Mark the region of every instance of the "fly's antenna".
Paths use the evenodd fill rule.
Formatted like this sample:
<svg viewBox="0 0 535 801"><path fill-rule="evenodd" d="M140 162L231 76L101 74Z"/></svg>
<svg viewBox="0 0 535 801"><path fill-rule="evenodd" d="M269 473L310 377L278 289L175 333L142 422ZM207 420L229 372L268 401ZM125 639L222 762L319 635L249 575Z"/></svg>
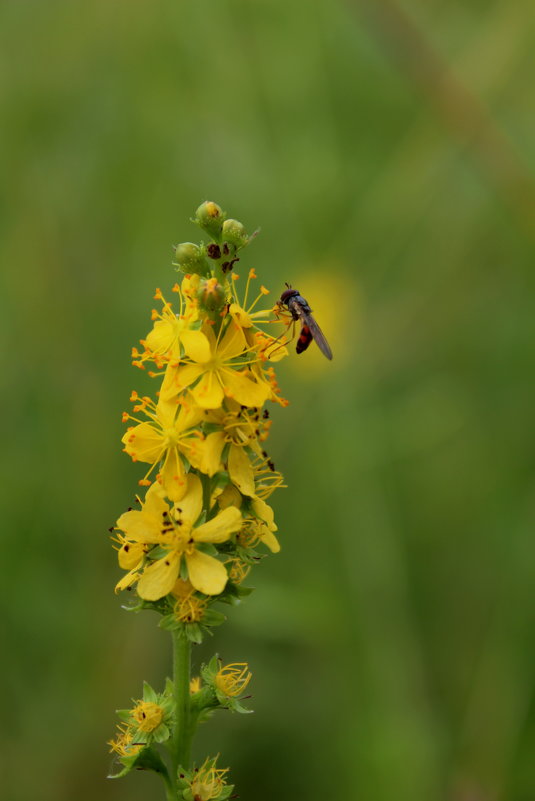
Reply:
<svg viewBox="0 0 535 801"><path fill-rule="evenodd" d="M285 282L286 287L289 289L293 288L291 286L288 282L287 282Z"/></svg>

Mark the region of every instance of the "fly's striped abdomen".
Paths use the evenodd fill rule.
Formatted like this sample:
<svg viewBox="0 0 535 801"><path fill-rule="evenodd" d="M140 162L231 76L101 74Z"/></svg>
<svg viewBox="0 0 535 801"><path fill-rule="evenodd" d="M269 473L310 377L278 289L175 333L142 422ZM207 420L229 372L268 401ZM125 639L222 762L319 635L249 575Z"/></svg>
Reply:
<svg viewBox="0 0 535 801"><path fill-rule="evenodd" d="M309 328L306 324L303 324L296 344L296 352L299 354L306 350L310 344L313 338L312 334Z"/></svg>

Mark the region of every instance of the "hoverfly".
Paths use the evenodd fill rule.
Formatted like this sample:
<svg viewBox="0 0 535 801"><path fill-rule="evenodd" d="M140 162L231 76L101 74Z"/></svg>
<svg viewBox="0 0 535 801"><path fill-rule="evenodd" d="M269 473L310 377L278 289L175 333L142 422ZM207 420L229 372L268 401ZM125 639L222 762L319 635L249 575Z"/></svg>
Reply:
<svg viewBox="0 0 535 801"><path fill-rule="evenodd" d="M298 290L294 289L288 284L285 285L289 288L282 292L278 303L279 307L285 308L290 312L293 321L301 321L301 329L296 346L296 352L299 354L306 350L313 339L316 343L325 357L330 360L334 358L331 349L322 331L312 315L312 310L308 303Z"/></svg>

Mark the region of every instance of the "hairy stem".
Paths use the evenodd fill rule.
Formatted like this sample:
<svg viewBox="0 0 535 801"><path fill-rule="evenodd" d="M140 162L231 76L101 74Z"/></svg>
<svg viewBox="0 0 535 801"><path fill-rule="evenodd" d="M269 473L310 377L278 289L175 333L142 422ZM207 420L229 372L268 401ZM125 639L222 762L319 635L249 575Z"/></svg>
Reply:
<svg viewBox="0 0 535 801"><path fill-rule="evenodd" d="M190 765L190 757L192 733L190 723L190 693L189 689L190 677L191 643L185 637L181 636L179 631L173 631L173 674L175 713L175 724L172 743L173 771L173 779L176 784L178 766L188 769Z"/></svg>

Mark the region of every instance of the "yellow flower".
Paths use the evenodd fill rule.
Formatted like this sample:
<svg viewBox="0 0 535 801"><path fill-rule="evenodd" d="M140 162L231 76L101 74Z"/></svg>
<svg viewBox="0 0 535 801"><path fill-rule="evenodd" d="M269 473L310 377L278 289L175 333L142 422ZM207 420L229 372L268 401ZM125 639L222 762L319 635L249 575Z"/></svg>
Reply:
<svg viewBox="0 0 535 801"><path fill-rule="evenodd" d="M131 728L125 724L119 724L117 727L117 733L115 739L108 741L107 745L110 745L110 752L115 753L122 758L131 757L136 755L144 748L144 744L135 744L133 741L133 733Z"/></svg>
<svg viewBox="0 0 535 801"><path fill-rule="evenodd" d="M138 726L139 730L149 733L158 728L162 721L164 716L164 711L162 707L156 703L145 701L139 701L131 711L131 714Z"/></svg>
<svg viewBox="0 0 535 801"><path fill-rule="evenodd" d="M175 619L182 623L187 623L200 622L204 617L207 601L192 593L186 597L178 599L174 607L174 615Z"/></svg>
<svg viewBox="0 0 535 801"><path fill-rule="evenodd" d="M179 312L175 314L171 303L166 301L160 289L157 289L154 298L163 302L161 313L153 309L152 316L154 323L153 327L145 339L140 341L145 350L141 353L135 347L132 351L135 366L142 367L145 361L153 361L159 367L170 361L178 362L180 355L180 342L182 333L194 322L198 319L197 303L193 298L194 289L189 278L184 278L181 289L176 283L172 290L179 294Z"/></svg>
<svg viewBox="0 0 535 801"><path fill-rule="evenodd" d="M189 686L190 694L194 694L200 691L202 686L201 679L199 676L191 677Z"/></svg>
<svg viewBox="0 0 535 801"><path fill-rule="evenodd" d="M159 480L170 500L179 502L186 490L186 475L182 457L194 453L202 437L199 431L192 431L203 420L203 411L193 405L159 402L157 406L148 396L140 400L134 392L132 398L140 401L134 410L143 412L149 419L127 430L122 439L125 452L129 454L134 461L140 461L151 464L151 468L140 483L149 484L148 477L156 465L162 463ZM136 419L125 413L123 419Z"/></svg>
<svg viewBox="0 0 535 801"><path fill-rule="evenodd" d="M182 361L178 366L168 365L160 393L160 398L164 401L171 401L187 387L193 387L190 392L198 406L205 409L216 409L221 406L225 397L233 398L241 405L248 407L261 407L271 393L270 385L260 376L257 378L247 369L248 365L257 363L259 356L250 353L241 327L230 319L227 325L223 322L217 339L211 325L206 325L199 331L185 331L182 335L182 342L189 362ZM234 360L245 355L245 361L238 362Z"/></svg>
<svg viewBox="0 0 535 801"><path fill-rule="evenodd" d="M242 694L249 683L252 676L247 663L233 663L220 668L215 677L215 683L217 688L225 695L229 697L236 697Z"/></svg>
<svg viewBox="0 0 535 801"><path fill-rule="evenodd" d="M260 442L266 439L271 422L261 416L258 410L241 409L237 402L227 401L228 409L213 410L207 413L205 421L219 425L220 429L207 435L203 441L198 443L195 452L190 458L193 466L210 476L222 469L221 460L223 450L228 444L227 467L232 482L242 494L251 497L255 495L254 472L246 447L260 456L262 452Z"/></svg>
<svg viewBox="0 0 535 801"><path fill-rule="evenodd" d="M189 782L191 793L195 801L211 801L218 798L224 789L226 784L224 777L229 769L218 769L215 767L216 759L207 759L198 771L195 772L191 781Z"/></svg>
<svg viewBox="0 0 535 801"><path fill-rule="evenodd" d="M257 498L265 499L270 497L273 492L279 488L286 488L282 474L276 470L274 465L265 452L263 452L262 458L258 459L253 462L253 468L255 483L255 493Z"/></svg>
<svg viewBox="0 0 535 801"><path fill-rule="evenodd" d="M250 571L251 567L238 557L236 557L226 562L227 566L229 578L234 584L239 585L246 577Z"/></svg>
<svg viewBox="0 0 535 801"><path fill-rule="evenodd" d="M270 549L272 553L278 553L280 550L280 545L274 533L278 529L273 521L269 522L255 518L251 518L246 520L244 525L237 535L237 542L244 548L253 548L258 542L262 542ZM264 505L272 513L272 509L265 504Z"/></svg>
<svg viewBox="0 0 535 801"><path fill-rule="evenodd" d="M158 484L154 484L149 488L142 511L131 510L123 514L117 522L117 527L123 531L127 540L139 544L159 546L158 551L164 551L163 555L144 567L137 584L138 595L145 600L155 601L171 592L176 585L183 556L187 567L189 580L195 589L207 595L215 595L221 593L227 581L227 573L223 563L203 551L197 546L203 543L220 543L228 540L231 534L239 530L242 524L241 512L233 506L220 512L209 521L197 526L196 523L202 511L202 486L199 477L191 473L187 477L187 490L180 502L172 510L162 497L163 493Z"/></svg>

